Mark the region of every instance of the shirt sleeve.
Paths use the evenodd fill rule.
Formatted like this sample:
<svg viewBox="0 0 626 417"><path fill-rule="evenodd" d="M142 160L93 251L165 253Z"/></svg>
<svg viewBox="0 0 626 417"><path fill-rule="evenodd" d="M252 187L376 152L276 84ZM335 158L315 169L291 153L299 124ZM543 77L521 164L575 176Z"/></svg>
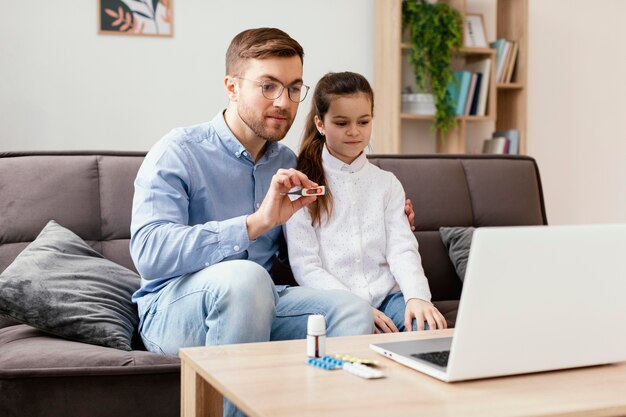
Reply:
<svg viewBox="0 0 626 417"><path fill-rule="evenodd" d="M403 294L405 301L414 298L430 301L431 295L427 279L422 266L416 238L410 228L404 209L406 199L403 187L396 177L390 174L390 184L387 204L385 210L386 240L386 257L391 271Z"/></svg>
<svg viewBox="0 0 626 417"><path fill-rule="evenodd" d="M287 222L283 228L288 247L289 261L295 280L299 285L312 288L328 290L331 289L338 289L349 290L347 286L329 272L324 269L320 255L320 246L316 231L311 222L311 217L306 207L296 212Z"/></svg>
<svg viewBox="0 0 626 417"><path fill-rule="evenodd" d="M225 258L245 251L250 245L245 215L221 221L211 221L203 224L189 225L189 206L192 187L193 173L189 172L185 149L173 141L162 140L149 152L140 168L135 181L135 192L133 200L130 249L132 258L141 276L148 280L177 276L194 272L221 261Z"/></svg>

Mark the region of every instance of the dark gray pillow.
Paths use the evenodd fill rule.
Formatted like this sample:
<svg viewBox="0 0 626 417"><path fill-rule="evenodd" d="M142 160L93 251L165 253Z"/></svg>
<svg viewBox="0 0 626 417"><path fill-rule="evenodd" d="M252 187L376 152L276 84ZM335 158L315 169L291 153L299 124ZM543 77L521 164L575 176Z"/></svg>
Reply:
<svg viewBox="0 0 626 417"><path fill-rule="evenodd" d="M439 230L441 238L448 251L450 259L461 281L464 280L473 233L475 229L474 227L440 227Z"/></svg>
<svg viewBox="0 0 626 417"><path fill-rule="evenodd" d="M75 234L51 220L33 242L28 245L0 275L0 313L19 321L55 335L78 341L131 351L131 339L139 321L135 305L131 300L132 293L140 286L140 279L137 274L106 259Z"/></svg>

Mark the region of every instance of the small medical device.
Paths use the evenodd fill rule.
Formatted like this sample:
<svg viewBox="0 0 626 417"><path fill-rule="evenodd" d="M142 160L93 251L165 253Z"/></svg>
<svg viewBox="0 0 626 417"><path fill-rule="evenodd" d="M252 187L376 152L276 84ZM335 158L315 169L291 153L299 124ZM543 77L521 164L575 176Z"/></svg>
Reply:
<svg viewBox="0 0 626 417"><path fill-rule="evenodd" d="M280 193L283 195L291 195L312 196L318 196L325 195L326 193L326 187L324 186L318 186L320 187L308 188L303 188L285 193Z"/></svg>

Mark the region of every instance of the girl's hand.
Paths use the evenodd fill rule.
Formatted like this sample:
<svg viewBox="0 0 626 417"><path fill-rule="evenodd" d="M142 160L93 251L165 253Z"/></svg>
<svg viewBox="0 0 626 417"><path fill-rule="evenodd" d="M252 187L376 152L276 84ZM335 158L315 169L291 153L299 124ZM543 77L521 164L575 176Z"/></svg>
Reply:
<svg viewBox="0 0 626 417"><path fill-rule="evenodd" d="M433 304L422 299L412 298L407 302L405 312L405 327L407 331L412 331L412 327L413 319L415 319L418 330L424 330L425 327L424 322L428 322L429 327L431 330L438 329L443 329L447 328L447 322L443 316Z"/></svg>
<svg viewBox="0 0 626 417"><path fill-rule="evenodd" d="M392 319L391 319L382 312L375 308L373 308L373 312L375 324L375 333L386 333L399 332Z"/></svg>

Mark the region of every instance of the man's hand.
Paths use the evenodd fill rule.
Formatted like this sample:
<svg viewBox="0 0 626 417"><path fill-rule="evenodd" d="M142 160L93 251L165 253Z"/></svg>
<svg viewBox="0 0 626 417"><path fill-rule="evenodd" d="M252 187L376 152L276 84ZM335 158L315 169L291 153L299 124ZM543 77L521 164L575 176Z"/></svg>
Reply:
<svg viewBox="0 0 626 417"><path fill-rule="evenodd" d="M415 319L418 330L424 330L425 326L424 323L427 322L431 330L438 329L443 329L447 328L447 322L443 316L433 304L422 299L412 298L406 303L405 316L405 325L406 331L412 331L413 329L412 325L413 319Z"/></svg>
<svg viewBox="0 0 626 417"><path fill-rule="evenodd" d="M392 319L387 316L379 310L375 308L373 308L374 319L375 323L375 333L386 333L399 332Z"/></svg>
<svg viewBox="0 0 626 417"><path fill-rule="evenodd" d="M414 221L415 217L415 214L413 209L413 205L410 199L407 198L405 204L405 212L408 218L409 224L412 231L415 231Z"/></svg>
<svg viewBox="0 0 626 417"><path fill-rule="evenodd" d="M303 173L292 168L293 169L279 169L272 179L269 189L258 210L246 218L249 239L254 240L267 231L285 222L298 210L304 207L317 199L316 196L301 197L293 201L286 195L280 193L287 193L291 188L295 187L312 188L319 185L312 181Z"/></svg>

